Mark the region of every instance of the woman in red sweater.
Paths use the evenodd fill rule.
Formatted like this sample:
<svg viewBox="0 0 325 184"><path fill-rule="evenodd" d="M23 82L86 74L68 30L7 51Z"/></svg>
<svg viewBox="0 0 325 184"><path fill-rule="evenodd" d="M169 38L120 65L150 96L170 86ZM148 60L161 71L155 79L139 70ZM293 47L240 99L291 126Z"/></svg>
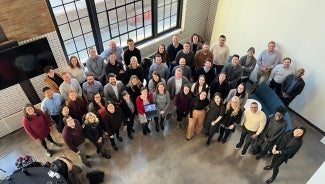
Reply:
<svg viewBox="0 0 325 184"><path fill-rule="evenodd" d="M50 158L52 155L51 151L52 150L48 149L45 139L46 138L53 144L61 148L62 144L56 143L53 139L50 134L50 131L52 124L49 118L45 113L40 110L35 108L32 104L26 104L23 110L24 116L22 119L22 124L25 130L35 141L40 142L42 146L46 149L46 153Z"/></svg>
<svg viewBox="0 0 325 184"><path fill-rule="evenodd" d="M149 92L147 87L142 87L140 91L141 93L141 95L136 98L136 105L138 113L140 123L141 123L143 130L143 134L146 135L148 134L146 133L151 133L151 132L148 126L148 122L147 118L145 114L144 105L151 104L153 103L153 98L151 93Z"/></svg>

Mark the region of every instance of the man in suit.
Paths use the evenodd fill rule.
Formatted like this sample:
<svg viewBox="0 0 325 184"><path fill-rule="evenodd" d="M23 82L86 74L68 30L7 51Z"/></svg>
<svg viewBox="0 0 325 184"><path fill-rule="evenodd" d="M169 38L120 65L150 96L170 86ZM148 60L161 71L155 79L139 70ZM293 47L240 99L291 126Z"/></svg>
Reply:
<svg viewBox="0 0 325 184"><path fill-rule="evenodd" d="M281 94L278 94L281 99L286 106L287 106L292 102L295 97L301 93L304 88L305 84L304 80L302 78L303 74L304 76L305 70L302 68L301 68L297 71L296 75L289 75L284 81L281 87Z"/></svg>
<svg viewBox="0 0 325 184"><path fill-rule="evenodd" d="M125 91L125 87L121 81L117 81L116 79L116 75L112 73L111 73L107 75L108 79L108 83L104 86L104 94L106 101L110 101L115 105L120 105L120 104L122 97L121 93L124 89Z"/></svg>

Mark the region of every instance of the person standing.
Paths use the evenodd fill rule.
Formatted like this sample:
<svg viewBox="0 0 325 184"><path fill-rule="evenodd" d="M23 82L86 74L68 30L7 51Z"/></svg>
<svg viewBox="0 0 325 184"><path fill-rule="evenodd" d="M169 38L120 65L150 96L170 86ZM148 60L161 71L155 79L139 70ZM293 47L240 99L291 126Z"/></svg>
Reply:
<svg viewBox="0 0 325 184"><path fill-rule="evenodd" d="M94 75L92 73L88 73L86 77L87 81L82 84L82 92L84 100L89 104L92 100L94 94L98 93L103 94L103 88L102 84L98 81L94 80Z"/></svg>
<svg viewBox="0 0 325 184"><path fill-rule="evenodd" d="M88 104L77 94L75 90L71 90L70 89L69 94L67 101L67 107L68 105L70 115L75 119L77 119L82 125L83 123L83 117L88 111Z"/></svg>
<svg viewBox="0 0 325 184"><path fill-rule="evenodd" d="M269 151L271 151L278 138L283 134L286 128L287 124L286 119L285 121L284 116L287 111L286 107L280 106L276 108L276 112L268 117L266 125L261 135L257 141L257 149L255 154L259 154L256 156L256 160L260 160L259 159L264 157Z"/></svg>
<svg viewBox="0 0 325 184"><path fill-rule="evenodd" d="M156 54L155 56L155 60L156 62L151 65L149 70L149 74L148 78L151 78L152 76L153 71L157 71L163 79L168 80L169 76L169 71L167 67L167 65L162 63L162 58L160 54Z"/></svg>
<svg viewBox="0 0 325 184"><path fill-rule="evenodd" d="M183 50L183 46L180 42L179 44L179 36L177 35L173 35L172 39L172 43L167 46L167 51L170 61L169 70L171 74L173 70L173 69L177 64L175 60L176 57L176 53L177 55L178 51Z"/></svg>
<svg viewBox="0 0 325 184"><path fill-rule="evenodd" d="M87 68L89 73L93 73L94 74L94 78L102 83L102 85L105 85L105 65L104 60L101 56L97 55L96 50L94 47L90 47L88 51L90 56L87 60L86 63Z"/></svg>
<svg viewBox="0 0 325 184"><path fill-rule="evenodd" d="M100 153L101 153L104 158L110 159L112 157L104 147L103 131L102 124L99 120L97 116L93 113L92 112L88 112L85 116L84 129L84 133L85 137L89 139L96 147L97 151L96 150L97 154Z"/></svg>
<svg viewBox="0 0 325 184"><path fill-rule="evenodd" d="M114 53L116 56L117 61L122 62L123 60L122 56L123 54L123 48L121 46L117 46L115 41L114 40L110 40L108 43L108 48L103 51L100 55L102 58L108 58L111 53Z"/></svg>
<svg viewBox="0 0 325 184"><path fill-rule="evenodd" d="M216 74L219 74L226 63L227 60L229 56L229 49L227 45L225 44L226 40L226 36L224 35L220 35L219 38L218 43L215 43L211 48L212 53L213 51L213 65L216 70Z"/></svg>
<svg viewBox="0 0 325 184"><path fill-rule="evenodd" d="M82 91L81 87L79 83L76 79L70 77L70 74L66 72L63 72L62 75L64 81L62 83L59 88L60 93L65 100L67 100L69 91L71 90L75 90L78 95L82 96Z"/></svg>
<svg viewBox="0 0 325 184"><path fill-rule="evenodd" d="M46 151L47 156L51 157L52 153L50 149L48 148L46 143L45 138L53 144L59 147L63 146L62 145L54 141L50 133L51 127L52 125L50 120L48 116L40 110L35 108L32 104L26 104L23 110L24 117L22 119L22 124L25 130L29 135L31 137L36 141L41 143L41 144L44 148Z"/></svg>
<svg viewBox="0 0 325 184"><path fill-rule="evenodd" d="M219 131L220 122L225 112L225 107L224 107L221 94L218 92L214 95L213 99L209 105L208 112L207 110L206 115L204 123L206 129L205 134L207 136L209 136L209 137L206 143L206 146L209 146L211 139L212 138L214 133ZM215 131L211 131L212 134L210 135L210 130L214 130Z"/></svg>
<svg viewBox="0 0 325 184"><path fill-rule="evenodd" d="M90 168L91 166L87 159L85 144L85 139L84 132L83 128L78 120L74 119L69 115L68 115L64 118L65 126L63 130L62 135L62 136L65 143L68 147L70 149L75 153L76 153L83 164Z"/></svg>
<svg viewBox="0 0 325 184"><path fill-rule="evenodd" d="M60 93L59 88L63 81L62 75L57 72L55 72L53 66L46 66L44 69L44 74L45 72L46 76L44 80L45 86L46 86L53 90L52 91L56 93Z"/></svg>
<svg viewBox="0 0 325 184"><path fill-rule="evenodd" d="M132 132L133 134L135 131L133 127L134 125L134 118L136 114L136 110L134 102L132 101L128 92L124 90L123 92L122 90L122 98L123 98L121 103L120 106L123 112L125 117L126 117L127 131L128 136L130 139L134 139L133 138Z"/></svg>
<svg viewBox="0 0 325 184"><path fill-rule="evenodd" d="M170 59L165 46L164 44L160 44L157 49L156 53L153 55L160 54L162 58L162 63L165 63L167 66L167 68L170 64Z"/></svg>
<svg viewBox="0 0 325 184"><path fill-rule="evenodd" d="M49 87L45 87L44 86L43 91L45 97L41 103L41 110L50 117L53 121L55 125L58 132L61 133L62 131L61 127L60 126L60 109L62 104L64 100L62 96L58 93L53 93L53 92Z"/></svg>
<svg viewBox="0 0 325 184"><path fill-rule="evenodd" d="M133 39L129 38L128 37L127 42L128 48L125 50L124 51L123 59L124 57L124 63L127 67L130 63L131 57L133 56L137 57L137 60L140 61L141 61L141 53L139 49L135 47Z"/></svg>
<svg viewBox="0 0 325 184"><path fill-rule="evenodd" d="M159 132L159 124L162 131L164 131L164 121L166 117L167 113L169 109L170 101L170 97L169 93L166 89L166 87L163 82L159 83L158 83L156 91L153 95L153 101L156 105L158 112L158 116L153 118L156 124L156 131Z"/></svg>
<svg viewBox="0 0 325 184"><path fill-rule="evenodd" d="M71 74L72 77L76 79L77 79L80 85L86 80L86 76L84 70L84 65L80 62L76 56L71 56L69 60L68 66L66 71Z"/></svg>
<svg viewBox="0 0 325 184"><path fill-rule="evenodd" d="M139 63L139 62L135 56L132 56L131 59L129 67L128 65L127 67L125 75L125 80L127 80L126 84L130 78L132 75L136 75L142 83L143 81L144 83L144 72L142 67Z"/></svg>
<svg viewBox="0 0 325 184"><path fill-rule="evenodd" d="M184 84L184 85L181 91L178 92L175 98L176 98L176 111L177 117L176 121L177 121L176 127L176 131L178 131L181 124L182 127L180 128L184 129L184 122L189 112L189 107L190 103L193 98L193 95L188 84Z"/></svg>
<svg viewBox="0 0 325 184"><path fill-rule="evenodd" d="M287 106L292 102L295 97L301 93L304 88L305 84L304 80L302 78L303 74L304 76L305 70L302 68L300 68L296 73L296 75L289 75L284 81L281 87L281 94L278 94L285 105Z"/></svg>
<svg viewBox="0 0 325 184"><path fill-rule="evenodd" d="M210 97L213 97L216 92L220 92L224 101L229 93L230 89L229 84L226 80L226 74L224 73L220 73L216 78L211 84L210 87Z"/></svg>
<svg viewBox="0 0 325 184"><path fill-rule="evenodd" d="M121 93L124 89L125 91L125 87L121 81L116 80L116 75L112 73L108 74L108 82L104 87L104 94L106 101L110 101L114 103L114 105L119 105L120 103L121 97Z"/></svg>
<svg viewBox="0 0 325 184"><path fill-rule="evenodd" d="M116 55L114 53L110 53L108 61L105 67L105 70L106 76L111 73L114 73L116 76L117 80L121 80L123 83L126 79L125 78L125 73L123 63L116 60Z"/></svg>
<svg viewBox="0 0 325 184"><path fill-rule="evenodd" d="M264 113L258 109L258 105L256 102L252 102L250 106L250 109L246 109L243 114L241 121L241 129L242 131L239 143L235 145L235 149L240 149L244 143L244 146L240 155L245 157L246 153L246 152L250 145L253 139L257 138L260 135L264 128L266 123L266 117Z"/></svg>
<svg viewBox="0 0 325 184"><path fill-rule="evenodd" d="M284 162L287 163L289 159L293 158L294 156L299 150L302 145L303 141L303 138L306 132L306 128L302 127L297 127L292 130L288 132L280 139L277 142L273 147L272 151L273 157L271 164L264 167L264 170L269 170L273 169L273 172L272 177L265 181L269 184L271 183L275 180L279 172L279 168Z"/></svg>
<svg viewBox="0 0 325 184"><path fill-rule="evenodd" d="M218 142L226 143L227 140L231 132L234 132L237 124L238 125L239 124L242 117L243 112L239 104L240 101L238 96L233 96L226 106L226 111L221 121L220 126L220 133L218 138Z"/></svg>
<svg viewBox="0 0 325 184"><path fill-rule="evenodd" d="M190 50L194 52L194 54L198 51L202 49L202 44L200 38L200 36L196 33L194 33L191 38L190 46Z"/></svg>
<svg viewBox="0 0 325 184"><path fill-rule="evenodd" d="M239 55L236 54L232 56L231 64L230 62L223 67L222 72L225 72L227 77L226 80L229 84L231 90L232 89L236 88L237 84L237 83L241 78L243 71L242 67L238 64L239 59Z"/></svg>
<svg viewBox="0 0 325 184"><path fill-rule="evenodd" d="M207 98L207 93L206 91L202 91L197 97L194 97L190 104L190 112L189 110L190 115L189 119L188 126L186 133L186 140L188 141L193 137L194 133L196 134L200 134L203 128L204 121L205 117L205 112L206 108L209 104L209 100Z"/></svg>
<svg viewBox="0 0 325 184"><path fill-rule="evenodd" d="M254 56L255 52L255 48L254 47L250 47L248 50L246 55L241 57L238 63L242 68L243 69L243 73L240 80L239 79L238 84L242 82L246 83L249 79L250 75L254 69L256 65L256 58Z"/></svg>
<svg viewBox="0 0 325 184"><path fill-rule="evenodd" d="M178 65L173 68L172 74L174 77L176 69L180 68L181 70L182 68L182 75L188 79L190 79L192 75L192 73L191 69L187 64L186 66L186 62L185 58L180 58L179 63L179 65Z"/></svg>
<svg viewBox="0 0 325 184"><path fill-rule="evenodd" d="M148 126L148 120L145 113L144 106L145 105L151 104L153 103L153 99L152 95L148 90L146 87L142 87L140 91L141 93L141 95L136 98L136 106L139 118L140 123L142 126L144 136L145 135L147 135L147 133L151 133L151 131Z"/></svg>
<svg viewBox="0 0 325 184"><path fill-rule="evenodd" d="M121 126L123 125L123 131L125 131L127 127L126 126L126 120L124 115L121 109L113 104L113 102L109 101L107 103L107 107L105 113L101 116L102 120L102 122L106 135L108 135L112 146L115 151L119 150L118 149L115 142L115 136L117 140L121 142L123 141L123 139L120 135L119 131Z"/></svg>
<svg viewBox="0 0 325 184"><path fill-rule="evenodd" d="M178 51L175 58L176 64L180 64L179 63L180 58L185 58L186 62L186 66L187 64L191 69L191 74L192 74L190 78L188 79L191 81L195 80L193 79L195 71L195 54L194 52L190 50L190 44L189 42L185 42L183 46L183 50Z"/></svg>
<svg viewBox="0 0 325 184"><path fill-rule="evenodd" d="M213 59L213 54L211 50L210 52L210 47L208 43L207 42L203 44L203 49L197 51L195 55L195 66L196 70L203 66L204 66L205 63L207 59L211 60L211 64ZM215 71L214 72L215 74Z"/></svg>
<svg viewBox="0 0 325 184"><path fill-rule="evenodd" d="M234 96L238 96L239 98L239 104L242 109L244 109L244 105L246 104L248 97L248 93L246 91L246 87L245 83L241 83L236 87L238 88L232 89L230 90L228 95L225 101L225 103L229 102L232 98Z"/></svg>
<svg viewBox="0 0 325 184"><path fill-rule="evenodd" d="M216 76L215 71L212 67L212 60L208 58L208 59L205 60L204 66L201 67L197 69L194 77L195 79L193 80L197 81L200 75L204 75L206 80L206 82L209 86L215 78Z"/></svg>
<svg viewBox="0 0 325 184"><path fill-rule="evenodd" d="M157 84L161 82L163 82L166 86L166 82L163 78L162 79L160 75L157 71L153 71L152 76L152 77L149 82L148 84L148 88L149 92L154 93L156 90Z"/></svg>

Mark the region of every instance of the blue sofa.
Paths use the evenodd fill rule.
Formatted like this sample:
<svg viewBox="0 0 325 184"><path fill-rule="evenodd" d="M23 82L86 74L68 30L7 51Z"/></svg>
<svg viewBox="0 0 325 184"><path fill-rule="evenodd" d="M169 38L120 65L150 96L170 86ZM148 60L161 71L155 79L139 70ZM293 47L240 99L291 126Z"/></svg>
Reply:
<svg viewBox="0 0 325 184"><path fill-rule="evenodd" d="M254 99L260 102L262 106L262 110L266 115L267 118L270 115L275 113L275 109L279 106L284 106L283 102L281 100L275 92L270 88L268 86L266 83L263 83L256 89L255 93L249 95L250 100L251 99ZM285 132L292 129L292 125L290 117L288 111L283 118L287 121L287 126Z"/></svg>

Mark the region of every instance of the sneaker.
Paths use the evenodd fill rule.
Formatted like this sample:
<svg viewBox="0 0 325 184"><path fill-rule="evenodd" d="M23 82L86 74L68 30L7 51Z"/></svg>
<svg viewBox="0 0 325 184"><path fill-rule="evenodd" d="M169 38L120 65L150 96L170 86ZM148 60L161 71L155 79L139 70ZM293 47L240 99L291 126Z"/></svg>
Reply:
<svg viewBox="0 0 325 184"><path fill-rule="evenodd" d="M50 144L57 146L58 147L62 147L63 145L59 143L57 143L55 142Z"/></svg>
<svg viewBox="0 0 325 184"><path fill-rule="evenodd" d="M235 147L235 149L240 149L241 147L238 143Z"/></svg>
<svg viewBox="0 0 325 184"><path fill-rule="evenodd" d="M46 151L46 155L49 157L53 156L52 155L52 154L51 150L47 149Z"/></svg>
<svg viewBox="0 0 325 184"><path fill-rule="evenodd" d="M117 136L117 140L121 142L123 141L122 137L119 136L118 138Z"/></svg>
<svg viewBox="0 0 325 184"><path fill-rule="evenodd" d="M240 155L240 156L244 157L246 154L247 153L242 151Z"/></svg>

